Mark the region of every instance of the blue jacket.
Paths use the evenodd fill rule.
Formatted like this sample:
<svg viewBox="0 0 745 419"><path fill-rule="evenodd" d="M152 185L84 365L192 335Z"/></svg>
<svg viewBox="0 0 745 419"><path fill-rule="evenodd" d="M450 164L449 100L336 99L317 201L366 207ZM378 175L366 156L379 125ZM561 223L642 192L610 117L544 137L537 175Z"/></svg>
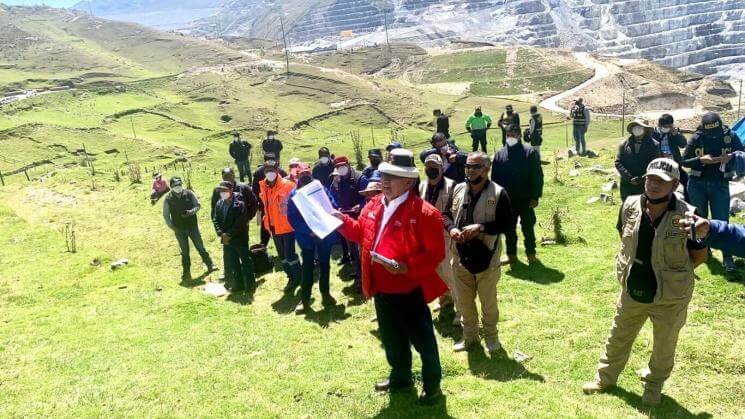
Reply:
<svg viewBox="0 0 745 419"><path fill-rule="evenodd" d="M720 249L724 253L740 257L745 257L745 225L729 224L726 222L715 220L710 220L710 231L709 236L705 239L706 244L712 248Z"/></svg>
<svg viewBox="0 0 745 419"><path fill-rule="evenodd" d="M316 244L316 239L313 233L306 223L293 201L292 202L292 197L296 194L296 190L293 190L288 201L288 220L295 231L295 237L298 244L301 249L314 249ZM336 233L330 233L327 237L320 241L321 245L329 249L337 242L339 235ZM338 209L336 202L327 189L325 189L333 207Z"/></svg>

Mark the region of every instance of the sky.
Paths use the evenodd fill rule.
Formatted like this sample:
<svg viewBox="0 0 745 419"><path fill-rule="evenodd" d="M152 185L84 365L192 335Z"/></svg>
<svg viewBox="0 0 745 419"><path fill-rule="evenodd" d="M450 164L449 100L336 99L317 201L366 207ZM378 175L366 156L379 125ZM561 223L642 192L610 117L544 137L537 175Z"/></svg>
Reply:
<svg viewBox="0 0 745 419"><path fill-rule="evenodd" d="M24 5L28 6L33 5L42 5L42 4L53 7L71 7L81 0L0 0L0 3L8 5Z"/></svg>

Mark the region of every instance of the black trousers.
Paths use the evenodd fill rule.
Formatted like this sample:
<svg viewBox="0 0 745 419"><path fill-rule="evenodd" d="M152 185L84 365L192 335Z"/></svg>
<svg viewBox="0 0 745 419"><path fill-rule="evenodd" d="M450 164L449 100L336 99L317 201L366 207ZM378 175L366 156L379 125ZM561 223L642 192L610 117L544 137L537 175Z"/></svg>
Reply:
<svg viewBox="0 0 745 419"><path fill-rule="evenodd" d="M487 152L486 137L486 129L481 129L477 130L471 130L472 146L472 151L477 151L480 145L483 152Z"/></svg>
<svg viewBox="0 0 745 419"><path fill-rule="evenodd" d="M439 388L441 379L441 368L431 313L423 298L422 289L418 288L408 294L376 294L374 299L380 335L384 346L387 360L391 368L390 381L395 384L409 383L412 379L412 359L411 344L419 353L422 360L422 377L424 391L428 393L434 391Z"/></svg>
<svg viewBox="0 0 745 419"><path fill-rule="evenodd" d="M255 286L255 275L253 267L253 263L247 241L245 244L231 244L223 245L224 261L224 271L226 282L232 291L239 291L251 288Z"/></svg>
<svg viewBox="0 0 745 419"><path fill-rule="evenodd" d="M536 223L536 217L534 209L526 205L513 208L513 219L516 225L519 217L524 238L525 249L527 255L536 255L536 240L534 231L534 227ZM513 230L505 234L506 244L506 253L509 255L516 255L517 251L517 235L516 230Z"/></svg>

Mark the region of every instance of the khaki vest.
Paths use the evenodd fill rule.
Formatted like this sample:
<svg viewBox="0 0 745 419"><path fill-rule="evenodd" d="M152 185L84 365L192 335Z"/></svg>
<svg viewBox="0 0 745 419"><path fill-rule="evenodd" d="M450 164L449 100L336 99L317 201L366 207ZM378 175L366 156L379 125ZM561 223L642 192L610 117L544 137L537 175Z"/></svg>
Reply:
<svg viewBox="0 0 745 419"><path fill-rule="evenodd" d="M474 210L473 218L475 223L482 224L495 221L496 217L495 213L498 200L503 188L495 182L489 181L482 192ZM468 189L468 185L464 182L458 184L454 187L453 194L452 213L456 224L460 221L464 208L470 201L470 195L467 193ZM487 247L496 249L492 261L492 266L498 265L501 253L501 242L498 235L490 235L483 232L478 236ZM454 241L450 244L454 259L458 257L456 246Z"/></svg>
<svg viewBox="0 0 745 419"><path fill-rule="evenodd" d="M692 296L694 284L694 267L687 248L687 234L680 230L677 225L680 219L685 218L685 214L692 212L696 208L677 198L675 210L667 211L655 232L652 247L652 266L657 282L657 289L654 302L670 302L688 300ZM623 292L627 292L626 282L635 258L637 249L640 224L644 209L644 199L642 195L630 196L624 203L621 214L623 227L620 247L616 260L617 278L623 287Z"/></svg>
<svg viewBox="0 0 745 419"><path fill-rule="evenodd" d="M444 184L438 195L438 197L434 205L442 214L445 210L445 208L450 199L452 195L455 184L453 180L448 178L444 178ZM422 199L425 199L428 183L425 181L420 184L420 195Z"/></svg>

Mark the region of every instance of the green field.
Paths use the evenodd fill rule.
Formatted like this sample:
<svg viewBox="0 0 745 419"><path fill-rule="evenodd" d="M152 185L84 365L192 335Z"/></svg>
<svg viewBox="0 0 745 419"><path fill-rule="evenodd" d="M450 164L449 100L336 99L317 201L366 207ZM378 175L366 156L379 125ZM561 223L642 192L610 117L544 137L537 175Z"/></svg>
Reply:
<svg viewBox="0 0 745 419"><path fill-rule="evenodd" d="M745 345L744 278L724 275L719 255L697 270L698 279L686 327L682 330L675 369L665 388L661 407L650 409L641 405L641 384L633 372L645 366L652 350L651 327L646 325L635 344L629 364L613 393L589 397L581 394L581 383L592 378L612 319L618 287L613 270L618 241L614 226L619 204L585 204L613 176L588 172L591 165L611 169L619 134L619 121L596 119L588 133L589 145L601 157L553 159L567 145L567 127L558 116L545 114L545 141L542 151L546 183L538 214L537 237L553 237L552 213L559 212L568 244L538 247L541 266L529 268L522 263L503 269L499 285L500 335L505 350L492 358L481 350L457 355L450 349L461 333L447 320L436 323L446 403L433 407L418 407L414 394L375 395L372 385L388 373L371 303L353 294L346 273L333 264L331 288L340 305L326 310L315 300L312 313L298 317L292 312L300 297L282 297L285 275L278 271L262 277L256 293L213 298L200 291L206 281L218 281L219 272L182 283L177 242L162 220L161 207L149 205L149 180L154 171L186 177L204 206L198 217L207 248L218 264L222 264L221 246L208 220L209 196L223 166L233 164L227 152L232 130L239 130L256 148L266 128L276 128L285 145L284 162L294 155L312 163L320 146L328 146L335 155L354 156L350 132L359 133L363 150L383 146L395 137L417 153L425 147L432 132L431 108L441 108L451 116L451 130L461 148L471 146L462 125L477 104L495 118L509 102L527 119L528 101L487 97L525 87L504 79L497 92L472 90L466 97L432 93L406 81L325 71L310 64L292 63L289 79L281 70L242 60L230 61L230 49L200 41L185 40L157 65L143 45L111 47L110 51L164 77L141 80L112 77L105 84L41 96L0 107L0 168L7 186L0 187L0 411L1 417L195 417L467 417L745 417L745 367L740 349ZM500 53L431 56L438 69L478 83L480 73L463 71L499 63ZM127 40L130 26L101 29L102 36L73 26L68 36L84 37L97 45L108 45L116 33ZM77 253L66 252L65 225L76 231ZM112 271L108 264L123 257L130 261L126 267ZM533 85L537 92L562 87L553 82ZM203 273L196 254L192 253L194 275ZM583 166L579 177L568 176L577 161ZM497 131L489 134L491 152L499 140ZM129 172L140 170L142 182L132 182ZM252 224L250 243L258 242L258 229ZM143 30L134 40L160 36ZM515 76L530 74L530 69L516 67ZM523 362L515 361L517 351L530 356ZM6 174L32 164L26 173ZM189 58L179 65L173 54Z"/></svg>

